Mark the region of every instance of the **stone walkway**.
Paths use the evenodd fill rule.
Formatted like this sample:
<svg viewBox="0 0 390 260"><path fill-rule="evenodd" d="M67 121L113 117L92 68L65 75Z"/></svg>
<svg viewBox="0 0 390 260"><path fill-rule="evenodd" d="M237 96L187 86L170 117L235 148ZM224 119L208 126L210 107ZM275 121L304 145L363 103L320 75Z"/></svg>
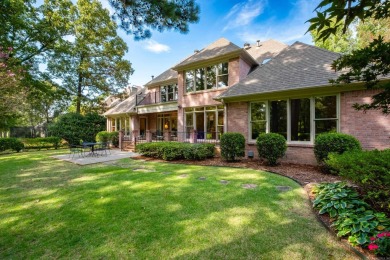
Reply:
<svg viewBox="0 0 390 260"><path fill-rule="evenodd" d="M72 157L73 156L68 154L52 156L54 158L65 161L73 163L80 165L86 165L100 163L110 161L119 160L119 159L135 157L139 156L139 154L131 152L116 150L115 148L114 150L110 150L111 154L95 157L86 156L82 157L77 154Z"/></svg>

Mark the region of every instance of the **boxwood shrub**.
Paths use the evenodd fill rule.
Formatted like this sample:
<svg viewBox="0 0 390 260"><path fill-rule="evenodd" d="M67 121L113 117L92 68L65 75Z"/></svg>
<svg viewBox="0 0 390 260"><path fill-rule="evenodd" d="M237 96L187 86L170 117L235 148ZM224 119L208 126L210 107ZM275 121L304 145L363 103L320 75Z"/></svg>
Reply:
<svg viewBox="0 0 390 260"><path fill-rule="evenodd" d="M98 142L107 142L111 141L112 137L112 134L110 132L106 131L101 131L97 133L95 139Z"/></svg>
<svg viewBox="0 0 390 260"><path fill-rule="evenodd" d="M341 133L324 133L318 135L315 140L314 149L314 153L318 163L321 166L325 166L324 162L328 157L328 153L336 153L341 154L346 151L353 150L361 150L361 146L359 141L354 137L350 135Z"/></svg>
<svg viewBox="0 0 390 260"><path fill-rule="evenodd" d="M229 133L225 133L221 136L220 145L221 151L221 155L224 159L228 161L232 161L236 160L237 157L241 157L245 156L245 137L240 133L231 132Z"/></svg>
<svg viewBox="0 0 390 260"><path fill-rule="evenodd" d="M46 137L42 138L24 138L20 139L26 149L39 149L37 150L44 149L48 149L52 148L57 149L62 145L62 141L61 138L57 137Z"/></svg>
<svg viewBox="0 0 390 260"><path fill-rule="evenodd" d="M191 160L202 160L208 158L214 157L214 144L196 144L173 142L152 142L148 143L137 144L136 149L137 152L145 156L150 157L157 158L169 161L174 160L186 159Z"/></svg>
<svg viewBox="0 0 390 260"><path fill-rule="evenodd" d="M382 151L377 150L369 151L349 151L342 154L341 155L334 153L329 154L328 158L325 162L333 173L344 177L358 184L362 189L365 199L369 201L375 208L387 212L390 216L390 148Z"/></svg>
<svg viewBox="0 0 390 260"><path fill-rule="evenodd" d="M266 159L269 165L273 166L277 164L277 160L285 155L285 154L287 147L286 139L281 135L276 133L263 133L258 136L258 137L256 141L258 153L260 158L262 159Z"/></svg>
<svg viewBox="0 0 390 260"><path fill-rule="evenodd" d="M24 144L19 140L16 138L0 138L0 152L8 150L13 150L17 152L19 152L24 148Z"/></svg>
<svg viewBox="0 0 390 260"><path fill-rule="evenodd" d="M119 132L117 131L113 131L115 132L110 132L110 139L112 143L113 146L115 147L119 147Z"/></svg>

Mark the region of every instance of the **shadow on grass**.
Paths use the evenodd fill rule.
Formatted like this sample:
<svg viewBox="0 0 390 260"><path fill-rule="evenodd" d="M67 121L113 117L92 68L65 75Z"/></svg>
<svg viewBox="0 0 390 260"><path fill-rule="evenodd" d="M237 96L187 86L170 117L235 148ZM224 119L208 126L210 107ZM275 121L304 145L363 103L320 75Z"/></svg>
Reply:
<svg viewBox="0 0 390 260"><path fill-rule="evenodd" d="M81 167L50 159L38 154L29 158L11 158L8 162L0 161L0 167L7 167L9 172L0 174L0 258L130 258L232 258L236 259L261 258L312 258L321 259L330 254L338 258L346 254L316 221L312 215L305 196L299 185L283 177L251 170L138 162L128 159L122 161L121 167L105 164ZM292 191L278 192L274 185L292 186ZM30 159L29 168L22 170L16 165ZM242 189L244 183L253 183L258 186L254 189ZM154 171L138 172L131 169L142 167ZM227 186L218 182L222 179L231 181ZM180 174L187 174L187 178L181 178ZM207 177L202 182L198 177Z"/></svg>

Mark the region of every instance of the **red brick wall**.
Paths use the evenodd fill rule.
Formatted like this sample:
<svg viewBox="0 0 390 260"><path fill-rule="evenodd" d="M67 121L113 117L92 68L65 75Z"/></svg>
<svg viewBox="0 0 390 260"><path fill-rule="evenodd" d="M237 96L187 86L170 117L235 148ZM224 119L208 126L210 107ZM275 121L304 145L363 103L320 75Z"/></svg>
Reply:
<svg viewBox="0 0 390 260"><path fill-rule="evenodd" d="M351 106L356 103L366 103L370 102L372 94L373 95L379 92L378 91L370 90L362 90L358 91L354 91L341 93L340 110L340 130L341 132L355 136L361 143L364 149L381 149L390 148L390 116L385 116L379 111L369 111L365 113L356 110Z"/></svg>
<svg viewBox="0 0 390 260"><path fill-rule="evenodd" d="M240 67L239 71L240 71L239 75L239 79L241 79L245 78L248 74L251 68L244 60L240 59L239 64L239 69Z"/></svg>

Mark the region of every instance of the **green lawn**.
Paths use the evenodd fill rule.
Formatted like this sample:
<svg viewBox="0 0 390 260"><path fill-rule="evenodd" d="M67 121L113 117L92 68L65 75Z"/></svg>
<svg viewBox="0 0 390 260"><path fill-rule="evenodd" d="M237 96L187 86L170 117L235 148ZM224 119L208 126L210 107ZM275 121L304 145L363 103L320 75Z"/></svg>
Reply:
<svg viewBox="0 0 390 260"><path fill-rule="evenodd" d="M247 169L193 166L163 163L152 163L125 159L118 162L85 166L79 166L53 159L48 156L60 152L42 151L0 156L0 259L63 258L95 258L104 259L119 258L142 259L342 259L351 259L355 256L348 252L318 223L313 215L305 193L301 187L291 180L274 174ZM290 186L292 190L285 192L277 191L276 186ZM257 184L256 189L243 189L242 184ZM222 184L219 180L228 180L229 184Z"/></svg>

